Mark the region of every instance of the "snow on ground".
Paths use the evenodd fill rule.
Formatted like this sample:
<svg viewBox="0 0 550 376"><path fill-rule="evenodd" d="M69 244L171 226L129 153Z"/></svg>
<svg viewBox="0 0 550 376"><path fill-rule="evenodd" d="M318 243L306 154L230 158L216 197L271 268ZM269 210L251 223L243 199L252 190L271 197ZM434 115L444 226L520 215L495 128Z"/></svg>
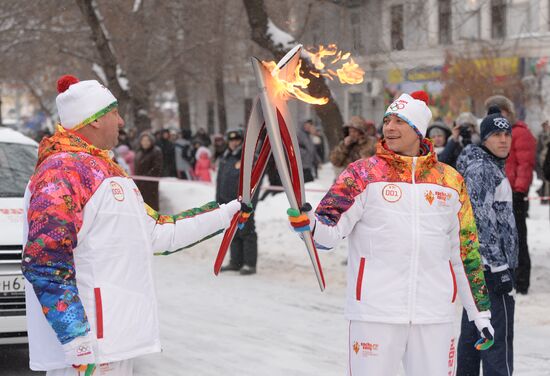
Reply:
<svg viewBox="0 0 550 376"><path fill-rule="evenodd" d="M288 204L283 193L268 198L257 206L256 223L259 241L258 275L242 277L236 273L213 275L213 264L221 239L221 235L202 243L191 249L169 256L155 258L155 269L161 324L163 353L140 358L136 361L135 372L137 376L166 375L240 375L270 376L291 375L345 375L347 367L347 341L348 325L343 316L345 285L345 268L342 264L346 257L346 245L343 241L335 252L320 254L327 284L327 290L321 294L304 246L288 227L285 214ZM531 290L529 296L518 296L516 308L515 374L521 376L541 376L550 374L550 354L546 342L550 335L550 251L549 208L534 201L531 206L528 228L533 269ZM161 210L166 213L173 213L211 201L214 197L214 186L205 184L177 181L161 182ZM328 189L332 181L332 169L326 165L321 171L320 179L307 185L308 189ZM314 207L322 197L322 193L308 192L307 197ZM457 321L460 312L457 308Z"/></svg>

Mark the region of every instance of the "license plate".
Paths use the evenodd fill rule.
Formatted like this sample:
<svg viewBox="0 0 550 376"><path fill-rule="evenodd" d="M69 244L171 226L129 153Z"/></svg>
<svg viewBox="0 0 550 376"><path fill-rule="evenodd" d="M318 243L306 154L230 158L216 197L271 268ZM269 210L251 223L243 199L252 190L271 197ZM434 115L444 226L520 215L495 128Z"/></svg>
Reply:
<svg viewBox="0 0 550 376"><path fill-rule="evenodd" d="M19 275L20 276L0 276L0 293L5 292L19 292L24 291L24 280L23 276Z"/></svg>

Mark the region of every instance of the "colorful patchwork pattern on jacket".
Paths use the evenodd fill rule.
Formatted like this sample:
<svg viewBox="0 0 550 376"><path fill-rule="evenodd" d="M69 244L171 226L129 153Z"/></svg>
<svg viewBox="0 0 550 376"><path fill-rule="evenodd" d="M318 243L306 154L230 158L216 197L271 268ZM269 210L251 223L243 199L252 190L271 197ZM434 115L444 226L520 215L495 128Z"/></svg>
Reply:
<svg viewBox="0 0 550 376"><path fill-rule="evenodd" d="M27 217L29 228L28 239L23 251L22 270L25 277L32 285L46 318L54 330L60 342L64 345L76 337L84 335L90 328L76 285L73 251L77 245L77 235L83 222L83 208L104 179L114 176L125 176L124 171L111 160L107 151L95 148L74 133L59 129L52 137L45 139L40 143L38 163L29 185L31 195Z"/></svg>
<svg viewBox="0 0 550 376"><path fill-rule="evenodd" d="M438 161L430 140L424 139L421 146L421 156L418 157L415 172L415 182L435 184L455 189L459 194L459 199L462 205L458 214L460 223L460 247L461 257L475 302L479 311L487 311L490 306L481 260L476 225L471 205L464 181L461 175L451 167ZM355 198L363 192L370 183L383 182L393 182L412 183L412 168L413 158L399 155L388 149L383 140L377 144L376 156L366 159L361 159L349 165L339 177L333 186L321 201L316 211L316 218L327 226L335 226L342 215L353 205Z"/></svg>
<svg viewBox="0 0 550 376"><path fill-rule="evenodd" d="M512 191L504 171L504 160L500 160L484 151L481 147L474 145L468 145L461 154L457 162L457 169L463 174L472 203L480 241L480 252L490 266L499 267L507 264L511 268L516 268L518 264L518 238L512 204Z"/></svg>

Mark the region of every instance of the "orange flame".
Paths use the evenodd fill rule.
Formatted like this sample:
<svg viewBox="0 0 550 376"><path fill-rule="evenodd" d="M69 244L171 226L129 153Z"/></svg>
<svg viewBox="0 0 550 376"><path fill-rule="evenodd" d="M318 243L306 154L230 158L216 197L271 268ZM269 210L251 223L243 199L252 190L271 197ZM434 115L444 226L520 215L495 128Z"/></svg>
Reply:
<svg viewBox="0 0 550 376"><path fill-rule="evenodd" d="M365 73L351 57L351 53L338 50L338 47L334 44L329 44L327 47L320 45L317 52L304 51L309 57L316 69L320 71L322 76L332 80L337 76L342 84L358 84L362 82ZM340 66L342 67L326 67L329 66L334 66L335 64L344 62L347 61ZM326 63L322 60L328 57L331 57L330 62Z"/></svg>
<svg viewBox="0 0 550 376"><path fill-rule="evenodd" d="M275 88L275 95L285 98L292 97L296 98L310 104L323 105L329 102L327 97L317 98L306 93L302 90L308 87L310 80L300 75L301 59L296 67L293 81L287 81L279 76L280 70L274 61L267 62L263 62L264 66L269 70L274 78Z"/></svg>
<svg viewBox="0 0 550 376"><path fill-rule="evenodd" d="M341 83L348 84L358 84L363 82L363 77L365 73L355 62L352 57L350 61L343 64L341 68L336 71L337 74Z"/></svg>
<svg viewBox="0 0 550 376"><path fill-rule="evenodd" d="M344 52L338 49L337 44L330 44L327 46L320 45L317 52L304 51L317 71L310 71L310 74L317 78L324 77L333 80L337 77L342 84L358 84L362 82L365 72L351 57L350 52ZM327 97L320 98L314 97L304 92L303 89L307 89L310 83L310 80L302 76L300 70L302 61L300 60L295 70L292 81L286 81L290 78L284 78L279 75L280 71L275 61L263 62L264 66L271 72L275 82L275 88L276 94L285 98L293 97L310 104L323 105L329 102ZM338 68L337 64L341 64Z"/></svg>
<svg viewBox="0 0 550 376"><path fill-rule="evenodd" d="M325 68L325 63L321 60L328 56L333 56L337 55L338 51L336 44L329 44L326 49L323 45L320 45L317 53L313 53L306 50L305 52L309 55L311 61L317 70L322 70ZM338 59L334 59L337 61Z"/></svg>

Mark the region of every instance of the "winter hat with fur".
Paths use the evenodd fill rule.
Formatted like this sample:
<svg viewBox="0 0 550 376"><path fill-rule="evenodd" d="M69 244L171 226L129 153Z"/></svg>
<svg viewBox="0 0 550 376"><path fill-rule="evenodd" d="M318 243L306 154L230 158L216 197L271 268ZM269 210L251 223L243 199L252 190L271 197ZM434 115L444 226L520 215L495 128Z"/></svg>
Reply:
<svg viewBox="0 0 550 376"><path fill-rule="evenodd" d="M359 131L364 134L367 134L368 130L369 124L363 117L359 116L352 116L348 123L344 124L344 128L353 128Z"/></svg>
<svg viewBox="0 0 550 376"><path fill-rule="evenodd" d="M502 95L495 95L486 99L485 103L485 107L488 112L490 108L494 106L498 107L502 111L506 111L508 114L508 118L510 122L515 122L515 107L512 101L508 98Z"/></svg>
<svg viewBox="0 0 550 376"><path fill-rule="evenodd" d="M497 106L493 106L489 108L487 116L483 120L480 125L481 133L481 138L482 142L483 142L494 133L499 132L512 133L512 127L508 120L503 116L500 110Z"/></svg>
<svg viewBox="0 0 550 376"><path fill-rule="evenodd" d="M108 89L95 80L80 81L75 77L70 75L66 75L59 78L57 82L57 88L59 93L56 99L56 103L61 125L66 129L77 130L94 121L117 107L118 103L116 99Z"/></svg>
<svg viewBox="0 0 550 376"><path fill-rule="evenodd" d="M398 98L388 107L384 116L385 117L393 114L405 121L416 131L420 138L425 138L427 129L432 117L432 113L428 106L429 97L427 93L423 91L417 91L410 94L403 94Z"/></svg>

